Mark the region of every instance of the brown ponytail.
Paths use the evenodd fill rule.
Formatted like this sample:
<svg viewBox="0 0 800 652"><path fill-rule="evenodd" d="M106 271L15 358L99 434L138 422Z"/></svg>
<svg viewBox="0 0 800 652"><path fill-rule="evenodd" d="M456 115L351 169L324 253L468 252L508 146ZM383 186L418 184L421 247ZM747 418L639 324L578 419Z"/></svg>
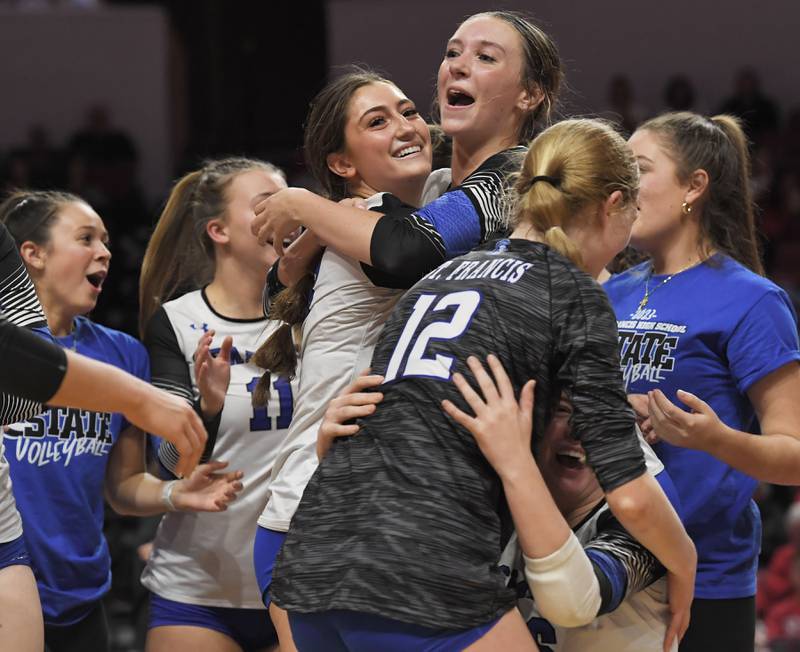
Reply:
<svg viewBox="0 0 800 652"><path fill-rule="evenodd" d="M229 158L219 160L207 161L201 169L188 173L177 182L171 192L146 249L140 276L140 304L139 327L142 337L152 316L162 304L180 294L200 288L212 281L214 270L214 249L206 233L206 225L212 220L224 216L228 201L226 192L231 182L238 174L255 169L262 169L272 174L284 176L282 171L267 162L244 158Z"/></svg>
<svg viewBox="0 0 800 652"><path fill-rule="evenodd" d="M698 245L702 255L710 247L726 254L758 274L764 274L756 231L750 177L750 159L746 137L737 118L727 115L719 115L709 118L690 112L677 112L661 115L646 122L638 128L654 133L676 164L679 181L686 181L695 170L705 170L709 178L708 187L699 202L700 210L699 222L701 239Z"/></svg>

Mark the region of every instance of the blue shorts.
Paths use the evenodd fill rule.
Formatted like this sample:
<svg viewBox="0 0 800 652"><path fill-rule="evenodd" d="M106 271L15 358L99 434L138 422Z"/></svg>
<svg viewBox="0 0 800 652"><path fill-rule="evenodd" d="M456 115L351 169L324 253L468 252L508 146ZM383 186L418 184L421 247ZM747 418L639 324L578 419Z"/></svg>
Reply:
<svg viewBox="0 0 800 652"><path fill-rule="evenodd" d="M286 537L286 533L269 529L259 526L256 533L254 547L254 565L257 581L264 604L268 607L270 603L269 590L276 559Z"/></svg>
<svg viewBox="0 0 800 652"><path fill-rule="evenodd" d="M23 535L8 542L0 543L0 569L14 565L22 565L31 566L31 561L24 542Z"/></svg>
<svg viewBox="0 0 800 652"><path fill-rule="evenodd" d="M261 609L255 609L212 607L188 604L170 600L151 592L148 629L164 626L193 626L217 631L231 638L246 652L259 650L277 644L277 636L268 613Z"/></svg>
<svg viewBox="0 0 800 652"><path fill-rule="evenodd" d="M376 615L344 610L332 610L324 612L308 614L289 612L289 621L294 641L299 652L315 652L321 650L328 652L406 652L412 649L416 652L460 652L484 636L501 618L497 618L486 624L466 631L439 630L413 625Z"/></svg>

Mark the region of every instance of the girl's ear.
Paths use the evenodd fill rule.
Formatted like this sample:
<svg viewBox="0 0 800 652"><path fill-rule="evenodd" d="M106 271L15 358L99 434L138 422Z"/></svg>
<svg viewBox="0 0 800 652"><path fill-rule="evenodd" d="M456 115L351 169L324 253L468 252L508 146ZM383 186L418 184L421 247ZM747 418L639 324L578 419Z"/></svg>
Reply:
<svg viewBox="0 0 800 652"><path fill-rule="evenodd" d="M345 153L338 152L329 154L326 159L328 168L335 174L350 182L357 174L357 170Z"/></svg>
<svg viewBox="0 0 800 652"><path fill-rule="evenodd" d="M45 248L31 241L24 241L20 248L20 254L25 264L29 269L43 271L45 267L47 255Z"/></svg>
<svg viewBox="0 0 800 652"><path fill-rule="evenodd" d="M538 84L532 84L529 88L522 91L518 99L517 104L519 109L526 113L534 111L542 102L544 98L544 94Z"/></svg>
<svg viewBox="0 0 800 652"><path fill-rule="evenodd" d="M218 218L209 221L206 225L206 233L212 242L220 244L227 244L230 239L226 222L222 219Z"/></svg>
<svg viewBox="0 0 800 652"><path fill-rule="evenodd" d="M690 175L688 183L688 189L686 195L685 200L690 206L699 200L707 189L709 182L709 177L707 172L703 169L697 169Z"/></svg>

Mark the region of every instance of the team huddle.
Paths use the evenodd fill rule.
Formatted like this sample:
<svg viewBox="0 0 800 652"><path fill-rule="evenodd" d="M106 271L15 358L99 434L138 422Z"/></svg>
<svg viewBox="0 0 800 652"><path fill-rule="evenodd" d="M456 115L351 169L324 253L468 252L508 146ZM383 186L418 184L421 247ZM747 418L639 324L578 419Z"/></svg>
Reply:
<svg viewBox="0 0 800 652"><path fill-rule="evenodd" d="M585 118L551 122L563 76L558 50L547 34L517 13L478 13L460 24L447 44L437 79L437 127L429 126L396 83L363 68L332 79L312 102L305 124L305 158L321 193L288 187L283 172L267 162L244 158L212 159L174 184L148 245L140 274L140 340L89 320L110 267L111 250L103 220L84 199L64 192L19 190L0 204L0 346L5 360L0 409L5 428L0 466L0 649L58 652L110 649L102 598L110 587L111 559L103 533L104 498L120 514L163 515L141 581L150 592L147 651L527 651L753 650L760 521L752 496L758 481L800 485L800 353L794 312L785 293L762 275L751 199L747 141L736 118L670 112L643 123L628 141L606 122ZM646 261L611 276L605 269L630 242ZM432 171L433 149L446 147L450 166ZM145 464L148 435L157 447L157 459Z"/></svg>

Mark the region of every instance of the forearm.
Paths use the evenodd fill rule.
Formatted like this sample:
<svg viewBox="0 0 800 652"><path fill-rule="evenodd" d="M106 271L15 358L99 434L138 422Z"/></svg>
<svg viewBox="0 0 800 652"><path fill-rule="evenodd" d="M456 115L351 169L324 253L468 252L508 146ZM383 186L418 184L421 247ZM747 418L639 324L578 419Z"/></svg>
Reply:
<svg viewBox="0 0 800 652"><path fill-rule="evenodd" d="M121 481L114 483L109 483L106 490L106 496L111 507L119 514L131 516L145 516L158 515L168 510L163 498L163 492L167 483L146 472L138 472Z"/></svg>
<svg viewBox="0 0 800 652"><path fill-rule="evenodd" d="M375 225L382 215L376 212L339 204L309 192L293 194L293 212L302 224L313 231L317 239L341 253L367 264L371 264L370 247L373 232Z"/></svg>
<svg viewBox="0 0 800 652"><path fill-rule="evenodd" d="M734 468L760 481L784 485L800 485L800 439L792 435L779 433L756 435L736 430L727 426L722 426L721 431L704 442L701 449Z"/></svg>
<svg viewBox="0 0 800 652"><path fill-rule="evenodd" d="M609 507L625 529L654 555L668 571L686 577L690 572L693 576L696 569L696 551L678 516L658 483L651 474L645 473L636 479L618 487L606 494Z"/></svg>
<svg viewBox="0 0 800 652"><path fill-rule="evenodd" d="M47 402L52 405L73 407L90 411L127 413L129 409L142 404L151 390L148 384L114 366L85 357L67 350L67 368L61 385Z"/></svg>
<svg viewBox="0 0 800 652"><path fill-rule="evenodd" d="M297 284L302 277L311 272L315 261L322 251L322 246L312 230L307 230L288 248L283 255L277 262L278 268L277 272L280 283L288 288Z"/></svg>
<svg viewBox="0 0 800 652"><path fill-rule="evenodd" d="M528 455L510 470L501 474L506 499L510 509L522 551L526 557L537 559L547 557L561 548L571 534L571 530L552 498L550 493L532 456Z"/></svg>

